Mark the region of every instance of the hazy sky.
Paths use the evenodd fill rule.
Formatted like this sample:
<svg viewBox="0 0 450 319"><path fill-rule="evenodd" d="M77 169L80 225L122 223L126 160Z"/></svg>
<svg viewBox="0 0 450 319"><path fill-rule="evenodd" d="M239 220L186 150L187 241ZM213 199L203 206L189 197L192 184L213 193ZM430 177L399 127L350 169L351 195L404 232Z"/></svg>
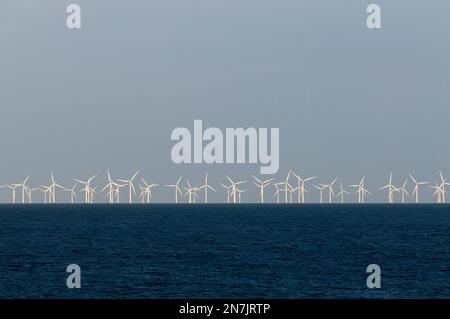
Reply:
<svg viewBox="0 0 450 319"><path fill-rule="evenodd" d="M258 174L260 165L174 165L170 157L172 129L181 126L192 128L194 119L203 119L204 125L219 127L280 127L280 179L291 167L303 175L319 175L317 182L326 182L336 177L344 184L354 184L363 174L367 174L367 187L372 191L384 184L390 172L394 171L394 181L399 185L410 171L419 178L434 181L441 167L450 176L450 40L450 2L446 0L420 1L248 0L80 1L42 0L2 0L0 14L0 184L18 182L30 173L32 186L48 182L50 172L54 171L59 181L68 187L73 177L83 178L95 173L101 174L95 183L103 187L106 169L110 168L115 178L127 178L138 168L144 176L161 183L171 183L180 175L189 177L193 183L199 183L206 169L214 186L222 182L224 173L248 179L251 174ZM379 3L382 9L382 30L369 30L366 26L366 8L369 3ZM82 29L70 31L66 26L66 6L71 3L79 3L82 10ZM156 189L154 196L157 201L172 199L171 190ZM246 201L256 201L258 192L249 184ZM209 196L213 200L226 200L225 191ZM369 201L385 200L384 193L376 192ZM9 192L0 189L0 202L9 199ZM317 194L311 190L309 200L317 200Z"/></svg>

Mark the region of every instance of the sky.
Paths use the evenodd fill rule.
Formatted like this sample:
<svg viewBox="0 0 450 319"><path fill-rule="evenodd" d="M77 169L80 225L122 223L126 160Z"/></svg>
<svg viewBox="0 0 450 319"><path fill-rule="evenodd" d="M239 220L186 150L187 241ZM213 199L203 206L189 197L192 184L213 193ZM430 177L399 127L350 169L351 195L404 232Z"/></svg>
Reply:
<svg viewBox="0 0 450 319"><path fill-rule="evenodd" d="M0 184L17 183L31 173L30 186L48 184L51 171L62 185L71 186L74 179L99 174L94 184L104 187L107 168L115 178L128 179L137 169L149 180L163 184L174 183L180 174L199 185L207 171L210 182L221 192L210 195L210 201L225 201L226 194L219 184L224 182L224 174L250 181L251 174L259 174L260 164L173 164L170 155L172 145L170 134L177 127L193 128L193 119L202 119L205 127L232 128L280 128L280 169L275 178L280 181L291 167L302 176L318 175L316 183L326 183L338 176L338 183L353 184L367 174L367 187L372 194L368 201L386 201L386 194L375 190L384 185L392 171L395 184L401 184L410 172L419 179L435 182L440 168L450 177L450 126L450 2L445 0L420 1L288 0L211 0L119 1L3 0L0 12ZM371 30L366 27L366 6L374 2L381 6L382 29ZM74 2L81 6L81 30L71 30L66 27L66 6ZM171 189L155 189L154 198L156 202L173 201ZM257 190L249 181L244 201L257 201ZM10 192L0 188L0 202L10 201ZM317 201L319 195L311 189L306 201ZM431 190L424 190L423 198L431 201ZM60 202L68 199L67 194L59 194ZM96 199L105 200L102 193Z"/></svg>

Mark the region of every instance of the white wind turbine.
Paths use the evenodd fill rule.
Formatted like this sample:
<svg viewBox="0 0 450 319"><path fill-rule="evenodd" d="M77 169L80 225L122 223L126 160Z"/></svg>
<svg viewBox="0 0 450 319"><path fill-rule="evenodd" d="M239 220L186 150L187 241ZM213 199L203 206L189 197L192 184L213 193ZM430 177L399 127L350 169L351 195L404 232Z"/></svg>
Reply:
<svg viewBox="0 0 450 319"><path fill-rule="evenodd" d="M236 188L237 195L238 199L238 203L241 203L241 194L247 190L243 189Z"/></svg>
<svg viewBox="0 0 450 319"><path fill-rule="evenodd" d="M442 186L442 184L440 184L440 185L436 182L435 186L430 186L430 188L434 189L433 197L437 197L437 203L444 203L443 198L443 196L445 191Z"/></svg>
<svg viewBox="0 0 450 319"><path fill-rule="evenodd" d="M364 183L365 185L365 177L367 176L363 176L359 184L353 185L349 185L349 187L353 187L357 188L356 192L354 192L358 194L358 203L364 203L365 201L365 196L371 193L365 188Z"/></svg>
<svg viewBox="0 0 450 319"><path fill-rule="evenodd" d="M155 187L159 186L159 184L152 183L152 184L147 183L145 179L143 178L141 178L141 179L144 184L144 186L140 185L141 193L139 197L141 198L142 203L150 203L152 198L152 188Z"/></svg>
<svg viewBox="0 0 450 319"><path fill-rule="evenodd" d="M126 187L126 184L117 184L114 190L114 195L116 203L120 203L120 190L122 187Z"/></svg>
<svg viewBox="0 0 450 319"><path fill-rule="evenodd" d="M221 183L220 184L221 186L227 189L227 203L230 203L231 196L230 191L233 186L234 185L231 185L227 186Z"/></svg>
<svg viewBox="0 0 450 319"><path fill-rule="evenodd" d="M164 186L168 187L174 187L175 191L175 203L178 203L178 194L182 196L182 192L179 186L180 182L182 178L182 176L180 176L176 183L177 184L167 185Z"/></svg>
<svg viewBox="0 0 450 319"><path fill-rule="evenodd" d="M410 174L411 175L409 175L412 180L415 184L415 186L412 194L414 195L415 193L415 202L418 203L419 203L419 186L422 185L429 184L429 182L417 182L415 178Z"/></svg>
<svg viewBox="0 0 450 319"><path fill-rule="evenodd" d="M340 183L340 192L336 195L341 198L341 203L344 203L344 197L345 195L349 195L350 194L349 192L344 190L342 183Z"/></svg>
<svg viewBox="0 0 450 319"><path fill-rule="evenodd" d="M320 195L320 204L324 203L323 202L323 190L327 187L320 185L321 186L314 185L314 186L318 191L319 189Z"/></svg>
<svg viewBox="0 0 450 319"><path fill-rule="evenodd" d="M207 172L205 178L205 183L200 187L196 190L199 190L204 189L204 195L205 197L204 202L207 203L208 203L208 188L213 191L216 192L216 190L208 184L208 177Z"/></svg>
<svg viewBox="0 0 450 319"><path fill-rule="evenodd" d="M235 203L237 203L238 199L237 188L237 186L246 183L246 181L244 181L235 182L227 175L225 175L226 177L229 181L231 185L231 190L230 197L232 198L232 202Z"/></svg>
<svg viewBox="0 0 450 319"><path fill-rule="evenodd" d="M405 183L399 188L398 189L401 193L402 204L403 203L405 203L405 196L406 194L409 198L409 194L406 188L406 185L408 180L407 179L403 182Z"/></svg>
<svg viewBox="0 0 450 319"><path fill-rule="evenodd" d="M394 197L393 193L395 192L399 192L400 190L392 184L392 174L391 172L388 182L388 184L378 189L380 190L387 189L388 191L388 203L392 204L394 201Z"/></svg>
<svg viewBox="0 0 450 319"><path fill-rule="evenodd" d="M337 178L336 178L329 184L320 184L324 189L328 188L328 202L331 203L334 196L333 185L337 180Z"/></svg>
<svg viewBox="0 0 450 319"><path fill-rule="evenodd" d="M27 190L29 189L27 185L26 184L30 177L30 175L28 175L24 181L22 183L14 184L16 187L20 187L22 190L22 203L25 203L25 199L27 194Z"/></svg>
<svg viewBox="0 0 450 319"><path fill-rule="evenodd" d="M275 183L273 184L276 190L273 197L275 198L276 196L276 201L279 205L280 201L280 191L282 191L282 190L280 186L284 184L281 182L279 183Z"/></svg>
<svg viewBox="0 0 450 319"><path fill-rule="evenodd" d="M288 203L288 196L291 191L293 191L293 187L289 184L289 179L292 172L291 168L288 173L284 182L285 201L285 203Z"/></svg>
<svg viewBox="0 0 450 319"><path fill-rule="evenodd" d="M316 176L304 179L298 175L294 172L292 172L295 177L296 177L298 181L298 185L296 189L297 189L298 193L298 203L305 203L305 192L307 192L306 188L305 187L305 182L310 181L316 178Z"/></svg>
<svg viewBox="0 0 450 319"><path fill-rule="evenodd" d="M136 194L135 188L133 184L133 181L139 173L139 169L131 178L130 180L126 180L120 179L118 181L127 184L129 188L129 202L131 205L132 201L132 192L134 192Z"/></svg>
<svg viewBox="0 0 450 319"><path fill-rule="evenodd" d="M98 175L95 175L91 177L86 181L82 181L78 179L73 179L77 182L81 184L85 185L83 189L80 190L80 192L84 192L85 194L85 203L93 203L93 199L94 193L96 193L95 189L97 188L91 188L91 184L92 180Z"/></svg>
<svg viewBox="0 0 450 319"><path fill-rule="evenodd" d="M40 191L44 193L44 203L50 203L51 201L51 188L52 187L48 186L41 185L39 189Z"/></svg>
<svg viewBox="0 0 450 319"><path fill-rule="evenodd" d="M273 179L273 178L263 181L259 180L258 178L253 175L252 176L255 180L254 184L260 189L259 195L260 199L260 203L264 203L264 188L268 186L272 183Z"/></svg>
<svg viewBox="0 0 450 319"><path fill-rule="evenodd" d="M187 187L184 187L184 188L186 191L185 195L188 195L188 203L195 203L196 196L197 197L198 197L197 193L196 193L198 189L197 188L190 185L189 179L187 179Z"/></svg>
<svg viewBox="0 0 450 319"><path fill-rule="evenodd" d="M443 176L442 172L440 169L439 171L441 182L440 186L442 189L442 193L441 195L442 203L444 203L446 202L445 197L446 189L445 191L445 186L448 185L450 186L450 183L447 183Z"/></svg>
<svg viewBox="0 0 450 319"><path fill-rule="evenodd" d="M21 185L17 184L12 184L10 185L5 185L5 187L11 190L12 190L12 203L15 204L16 194L16 189Z"/></svg>
<svg viewBox="0 0 450 319"><path fill-rule="evenodd" d="M77 185L77 183L75 183L72 188L64 188L63 190L70 193L71 205L72 203L73 205L75 197L77 200L78 198L76 194L75 189Z"/></svg>
<svg viewBox="0 0 450 319"><path fill-rule="evenodd" d="M49 187L50 189L50 203L56 203L56 187L63 189L64 189L64 187L58 184L54 177L53 171L51 174L51 183Z"/></svg>
<svg viewBox="0 0 450 319"><path fill-rule="evenodd" d="M116 194L116 187L117 189L120 185L114 181L111 177L110 172L111 171L107 170L108 183L105 185L103 189L101 189L101 192L103 192L108 189L108 191L106 195L104 196L108 196L109 203L114 203L114 201Z"/></svg>
<svg viewBox="0 0 450 319"><path fill-rule="evenodd" d="M40 188L32 188L26 187L26 191L28 199L28 202L31 203L32 203L32 193L35 191L40 190Z"/></svg>

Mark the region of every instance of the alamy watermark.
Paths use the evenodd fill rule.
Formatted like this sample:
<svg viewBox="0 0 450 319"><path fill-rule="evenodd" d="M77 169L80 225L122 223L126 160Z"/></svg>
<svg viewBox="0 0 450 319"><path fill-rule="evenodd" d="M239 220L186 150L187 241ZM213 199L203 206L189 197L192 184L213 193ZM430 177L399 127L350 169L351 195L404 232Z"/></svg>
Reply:
<svg viewBox="0 0 450 319"><path fill-rule="evenodd" d="M367 277L366 284L369 289L379 288L377 289L381 288L381 269L379 265L377 264L369 264L366 269L366 273L371 274Z"/></svg>
<svg viewBox="0 0 450 319"><path fill-rule="evenodd" d="M193 135L188 128L180 127L174 129L171 134L171 140L178 142L172 147L171 154L171 159L175 164L188 163L202 164L201 163L211 164L215 163L220 164L225 163L229 164L238 163L261 164L260 171L261 174L274 174L278 172L279 166L279 128L270 128L270 147L269 144L269 128L257 128L251 127L246 129L240 128L226 128L224 133L220 128L212 127L203 130L203 120L194 120Z"/></svg>
<svg viewBox="0 0 450 319"><path fill-rule="evenodd" d="M76 288L81 288L81 268L76 264L71 264L67 266L66 271L66 272L71 274L67 277L66 283L67 287L67 288L71 289Z"/></svg>

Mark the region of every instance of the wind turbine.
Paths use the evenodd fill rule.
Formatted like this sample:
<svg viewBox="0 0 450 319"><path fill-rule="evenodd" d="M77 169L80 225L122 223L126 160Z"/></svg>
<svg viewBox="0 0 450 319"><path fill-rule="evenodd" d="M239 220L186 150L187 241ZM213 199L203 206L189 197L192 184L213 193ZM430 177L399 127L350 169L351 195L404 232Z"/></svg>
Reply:
<svg viewBox="0 0 450 319"><path fill-rule="evenodd" d="M117 184L114 190L114 195L116 202L116 203L120 203L120 190L122 187L126 187L126 184Z"/></svg>
<svg viewBox="0 0 450 319"><path fill-rule="evenodd" d="M129 202L131 205L132 201L132 192L134 192L136 194L135 188L133 184L133 181L135 177L139 174L139 169L131 178L130 180L126 180L120 179L118 181L127 184L129 188Z"/></svg>
<svg viewBox="0 0 450 319"><path fill-rule="evenodd" d="M188 195L188 203L195 203L195 198L199 196L197 195L196 191L198 190L197 188L190 185L189 179L187 179L187 187L184 187L184 188L186 191L185 195Z"/></svg>
<svg viewBox="0 0 450 319"><path fill-rule="evenodd" d="M409 198L409 194L406 188L406 185L408 180L407 179L403 182L405 183L399 188L398 189L401 193L402 203L405 203L405 196L406 194Z"/></svg>
<svg viewBox="0 0 450 319"><path fill-rule="evenodd" d="M388 203L392 204L394 202L394 198L393 194L394 192L398 192L400 191L399 188L395 187L392 183L392 174L391 172L388 182L388 184L380 188L379 190L388 189Z"/></svg>
<svg viewBox="0 0 450 319"><path fill-rule="evenodd" d="M12 184L10 185L5 185L5 187L11 190L12 190L12 203L15 204L16 194L16 189L21 185L17 184Z"/></svg>
<svg viewBox="0 0 450 319"><path fill-rule="evenodd" d="M333 184L336 182L337 178L336 178L329 184L320 184L324 189L327 188L328 188L328 191L329 203L332 203L332 198L334 197Z"/></svg>
<svg viewBox="0 0 450 319"><path fill-rule="evenodd" d="M144 184L144 186L140 185L141 193L139 197L141 198L142 202L143 203L148 202L146 203L150 203L152 198L152 188L160 185L158 184L153 183L151 184L147 183L145 179L143 178L141 178L141 179Z"/></svg>
<svg viewBox="0 0 450 319"><path fill-rule="evenodd" d="M341 203L344 203L344 197L347 193L347 195L351 194L349 192L344 190L342 183L340 183L340 192L336 195L341 198Z"/></svg>
<svg viewBox="0 0 450 319"><path fill-rule="evenodd" d="M228 186L224 185L225 184L220 183L221 186L227 189L227 203L230 203L230 200L231 196L230 191L232 187L232 185Z"/></svg>
<svg viewBox="0 0 450 319"><path fill-rule="evenodd" d="M85 185L85 187L79 191L85 193L85 203L93 203L93 199L94 193L96 193L95 188L92 188L90 184L91 184L92 180L97 176L95 175L91 177L86 181L82 181L78 179L73 179L77 182Z"/></svg>
<svg viewBox="0 0 450 319"><path fill-rule="evenodd" d="M74 199L77 198L78 198L76 194L75 189L77 185L77 183L75 183L72 188L64 188L63 190L67 192L70 192L71 204L75 203L74 202Z"/></svg>
<svg viewBox="0 0 450 319"><path fill-rule="evenodd" d="M28 188L29 189L26 184L30 177L30 175L28 175L24 181L22 183L14 184L17 187L21 187L22 191L22 203L25 203L25 196L27 192Z"/></svg>
<svg viewBox="0 0 450 319"><path fill-rule="evenodd" d="M291 168L288 173L284 182L285 201L285 203L288 203L288 192L289 192L293 189L291 185L289 183L289 178L292 172Z"/></svg>
<svg viewBox="0 0 450 319"><path fill-rule="evenodd" d="M364 175L359 183L360 184L350 185L348 186L357 188L356 192L354 192L358 194L358 203L364 203L365 201L365 196L370 193L365 187L364 185L366 176Z"/></svg>
<svg viewBox="0 0 450 319"><path fill-rule="evenodd" d="M238 198L238 203L241 203L241 194L247 190L243 189L242 190L238 188L236 188L236 190Z"/></svg>
<svg viewBox="0 0 450 319"><path fill-rule="evenodd" d="M205 183L200 187L196 190L199 190L204 189L205 191L205 203L209 202L208 201L208 188L215 192L216 192L216 190L208 184L208 177L207 172L205 178Z"/></svg>
<svg viewBox="0 0 450 319"><path fill-rule="evenodd" d="M273 180L273 178L263 181L259 180L258 178L253 175L252 176L255 180L254 184L260 189L260 203L264 203L264 188L270 185Z"/></svg>
<svg viewBox="0 0 450 319"><path fill-rule="evenodd" d="M48 186L41 185L39 189L41 191L44 193L44 203L48 203L51 202L51 188L52 187Z"/></svg>
<svg viewBox="0 0 450 319"><path fill-rule="evenodd" d="M273 197L275 198L276 196L276 201L279 205L280 201L280 191L283 189L279 188L281 187L279 186L283 184L282 182L278 183L275 183L273 184L276 189L276 190Z"/></svg>
<svg viewBox="0 0 450 319"><path fill-rule="evenodd" d="M417 182L415 178L410 174L411 175L409 175L412 180L415 184L415 186L412 194L414 195L415 193L415 202L418 203L419 203L419 186L422 185L428 184L428 182Z"/></svg>
<svg viewBox="0 0 450 319"><path fill-rule="evenodd" d="M100 191L103 192L108 189L108 193L104 196L108 196L109 203L114 203L114 199L116 194L116 188L120 186L119 184L114 181L111 177L110 172L108 169L107 172L108 182L104 188Z"/></svg>
<svg viewBox="0 0 450 319"><path fill-rule="evenodd" d="M51 185L49 186L50 190L50 194L51 203L56 203L56 187L63 189L64 189L64 187L58 184L54 177L53 171L51 174Z"/></svg>
<svg viewBox="0 0 450 319"><path fill-rule="evenodd" d="M305 182L312 180L316 178L316 176L304 179L298 175L296 173L292 172L295 177L296 177L298 181L298 185L296 189L297 189L298 193L298 203L305 203L305 192L307 192L307 190L305 188Z"/></svg>
<svg viewBox="0 0 450 319"><path fill-rule="evenodd" d="M175 203L178 203L178 194L182 195L182 192L179 186L179 184L182 178L182 176L180 176L176 183L177 184L167 185L164 186L168 187L174 187L175 191Z"/></svg>
<svg viewBox="0 0 450 319"><path fill-rule="evenodd" d="M450 183L447 183L445 178L444 180L444 178L441 170L439 170L439 172L441 180L441 185L440 185L442 189L442 196L441 194L442 199L442 203L445 203L446 202L445 197L445 192L446 194L445 187L447 185L449 185L450 187Z"/></svg>
<svg viewBox="0 0 450 319"><path fill-rule="evenodd" d="M442 186L444 185L440 184L440 185L436 182L435 186L430 186L430 188L435 189L435 192L433 193L433 197L437 197L437 203L444 203L443 200L443 196L445 191Z"/></svg>
<svg viewBox="0 0 450 319"><path fill-rule="evenodd" d="M231 193L230 195L232 199L233 203L236 203L238 199L237 189L237 185L240 185L246 183L246 181L243 181L235 182L227 175L225 175L226 177L229 181L231 185Z"/></svg>
<svg viewBox="0 0 450 319"><path fill-rule="evenodd" d="M321 186L314 185L315 188L319 190L320 194L320 204L324 203L323 202L323 190L327 187L320 185Z"/></svg>
<svg viewBox="0 0 450 319"><path fill-rule="evenodd" d="M32 188L26 187L26 191L28 199L28 201L31 205L32 201L32 192L38 190L40 190L40 188Z"/></svg>

